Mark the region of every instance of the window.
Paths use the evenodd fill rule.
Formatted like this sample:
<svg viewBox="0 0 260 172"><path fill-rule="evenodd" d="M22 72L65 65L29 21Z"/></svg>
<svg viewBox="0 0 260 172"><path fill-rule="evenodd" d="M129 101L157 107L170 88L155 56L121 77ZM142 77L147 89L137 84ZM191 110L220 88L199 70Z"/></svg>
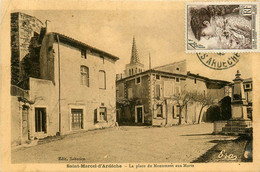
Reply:
<svg viewBox="0 0 260 172"><path fill-rule="evenodd" d="M132 89L133 88L128 88L128 99L129 99L133 98Z"/></svg>
<svg viewBox="0 0 260 172"><path fill-rule="evenodd" d="M159 80L160 80L160 75L156 75L156 79Z"/></svg>
<svg viewBox="0 0 260 172"><path fill-rule="evenodd" d="M195 77L194 82L196 85L196 79Z"/></svg>
<svg viewBox="0 0 260 172"><path fill-rule="evenodd" d="M180 86L175 86L175 94L177 95L181 93Z"/></svg>
<svg viewBox="0 0 260 172"><path fill-rule="evenodd" d="M129 76L131 76L131 69L129 69Z"/></svg>
<svg viewBox="0 0 260 172"><path fill-rule="evenodd" d="M179 117L180 115L180 106L178 104L176 107L176 116Z"/></svg>
<svg viewBox="0 0 260 172"><path fill-rule="evenodd" d="M46 108L35 108L35 132L42 132L46 133L47 132L46 127Z"/></svg>
<svg viewBox="0 0 260 172"><path fill-rule="evenodd" d="M162 105L157 105L157 117L161 117L162 119L163 115L163 109Z"/></svg>
<svg viewBox="0 0 260 172"><path fill-rule="evenodd" d="M107 111L105 107L100 107L99 110L99 121L107 121Z"/></svg>
<svg viewBox="0 0 260 172"><path fill-rule="evenodd" d="M156 84L155 95L157 97L161 97L161 91L160 93L161 89L161 86L158 84Z"/></svg>
<svg viewBox="0 0 260 172"><path fill-rule="evenodd" d="M101 70L99 72L99 88L102 89L106 89L106 75L105 71Z"/></svg>
<svg viewBox="0 0 260 172"><path fill-rule="evenodd" d="M180 71L180 68L178 67L175 69L178 71Z"/></svg>
<svg viewBox="0 0 260 172"><path fill-rule="evenodd" d="M139 77L135 79L135 83L138 84L142 83L141 82L141 77Z"/></svg>
<svg viewBox="0 0 260 172"><path fill-rule="evenodd" d="M118 99L119 95L119 90L116 90L116 96Z"/></svg>
<svg viewBox="0 0 260 172"><path fill-rule="evenodd" d="M137 73L137 67L135 70L135 73Z"/></svg>
<svg viewBox="0 0 260 172"><path fill-rule="evenodd" d="M104 58L105 57L101 56L100 57L104 65Z"/></svg>
<svg viewBox="0 0 260 172"><path fill-rule="evenodd" d="M131 71L131 74L134 75L134 71L135 70L131 69L132 73Z"/></svg>
<svg viewBox="0 0 260 172"><path fill-rule="evenodd" d="M164 92L164 97L169 97L173 95L174 93L174 82L172 81L164 81L164 90L163 88Z"/></svg>
<svg viewBox="0 0 260 172"><path fill-rule="evenodd" d="M89 87L89 68L85 66L81 66L80 68L81 72L81 85L85 85Z"/></svg>
<svg viewBox="0 0 260 172"><path fill-rule="evenodd" d="M172 118L176 118L175 115L175 110L174 112L175 108L174 110L174 104L172 107Z"/></svg>
<svg viewBox="0 0 260 172"><path fill-rule="evenodd" d="M247 89L251 89L251 84L249 83L245 84L244 83L244 88Z"/></svg>
<svg viewBox="0 0 260 172"><path fill-rule="evenodd" d="M87 51L82 49L81 52L81 58L82 58L86 59L87 57L86 52Z"/></svg>
<svg viewBox="0 0 260 172"><path fill-rule="evenodd" d="M176 82L180 82L180 79L176 77Z"/></svg>

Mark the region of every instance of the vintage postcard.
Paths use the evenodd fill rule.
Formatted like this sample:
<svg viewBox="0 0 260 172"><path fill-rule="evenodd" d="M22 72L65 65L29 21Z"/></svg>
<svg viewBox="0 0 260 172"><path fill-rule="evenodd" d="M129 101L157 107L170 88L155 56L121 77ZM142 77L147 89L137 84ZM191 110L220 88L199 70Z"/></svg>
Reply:
<svg viewBox="0 0 260 172"><path fill-rule="evenodd" d="M251 52L259 50L258 38L259 32L258 26L259 22L258 14L259 8L257 3L250 2L244 3L233 3L235 2L229 3L214 2L208 3L201 3L186 3L186 52Z"/></svg>
<svg viewBox="0 0 260 172"><path fill-rule="evenodd" d="M259 53L253 52L258 50L258 5L255 1L246 3L238 2L230 3L213 2L209 4L180 1L80 1L65 0L62 2L50 0L44 2L31 0L15 1L4 1L1 15L1 116L1 171L120 171L136 170L149 171L259 171L259 88Z"/></svg>

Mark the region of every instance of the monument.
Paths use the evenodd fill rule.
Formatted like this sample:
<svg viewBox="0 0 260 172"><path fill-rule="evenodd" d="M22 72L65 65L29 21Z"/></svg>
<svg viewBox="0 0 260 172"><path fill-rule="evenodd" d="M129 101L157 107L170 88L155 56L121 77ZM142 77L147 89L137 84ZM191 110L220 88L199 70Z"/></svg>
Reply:
<svg viewBox="0 0 260 172"><path fill-rule="evenodd" d="M247 130L251 125L251 121L247 116L247 102L245 98L244 88L243 83L243 79L240 77L241 75L238 70L233 81L234 81L232 88L231 110L231 112L232 117L228 121L224 128L223 127L222 131L227 134L229 133L236 134L243 134L247 133L248 130Z"/></svg>

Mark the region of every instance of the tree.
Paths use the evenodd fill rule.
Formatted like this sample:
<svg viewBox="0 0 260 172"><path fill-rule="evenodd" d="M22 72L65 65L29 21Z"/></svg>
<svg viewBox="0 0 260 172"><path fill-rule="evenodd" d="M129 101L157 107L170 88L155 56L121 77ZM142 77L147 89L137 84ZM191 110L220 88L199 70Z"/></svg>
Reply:
<svg viewBox="0 0 260 172"><path fill-rule="evenodd" d="M184 108L185 107L190 103L192 104L194 100L195 93L191 92L184 91L179 94L175 94L171 97L169 98L172 100L176 101L176 103L179 108L179 125L183 122L181 121L182 117L182 112Z"/></svg>
<svg viewBox="0 0 260 172"><path fill-rule="evenodd" d="M133 98L129 99L125 98L117 98L116 103L118 105L115 105L123 111L125 107L129 107L130 112L130 116L131 120L133 118L132 113L133 115L135 110L135 106L137 103L138 98L137 100L137 98Z"/></svg>
<svg viewBox="0 0 260 172"><path fill-rule="evenodd" d="M203 94L197 93L195 93L193 98L194 100L195 101L201 104L201 108L199 114L198 123L200 123L202 118L202 113L203 109L207 106L214 105L217 103L216 98L210 95Z"/></svg>
<svg viewBox="0 0 260 172"><path fill-rule="evenodd" d="M183 122L181 121L182 117L182 112L184 108L185 107L189 104L192 104L195 99L193 98L196 97L196 93L193 92L183 91L180 93L173 94L168 97L162 97L164 98L156 97L153 99L156 100L156 103L161 102L160 104L165 104L166 106L166 121L167 119L168 113L167 108L168 110L168 102L175 102L179 108L179 125ZM167 120L166 123L167 125Z"/></svg>

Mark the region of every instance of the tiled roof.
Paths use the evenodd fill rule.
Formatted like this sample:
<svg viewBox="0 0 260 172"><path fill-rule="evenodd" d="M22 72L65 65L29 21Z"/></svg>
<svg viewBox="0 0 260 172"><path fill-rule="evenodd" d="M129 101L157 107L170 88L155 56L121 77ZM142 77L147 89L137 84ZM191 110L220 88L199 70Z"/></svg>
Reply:
<svg viewBox="0 0 260 172"><path fill-rule="evenodd" d="M150 70L149 70L133 75L123 78L119 80L116 81L122 81L128 79L133 78L140 75L148 74L149 72L154 73L170 75L175 76L186 78L189 77L199 78L203 80L208 83L215 83L224 84L228 84L232 83L227 81L221 80L211 79L206 77L195 74L188 72L185 76L184 74L168 72L152 69Z"/></svg>
<svg viewBox="0 0 260 172"><path fill-rule="evenodd" d="M200 74L195 74L188 72L187 75L190 76L194 77L195 78L199 78L204 80L208 82L215 82L227 84L230 84L231 82L223 80L212 79L202 76L198 75Z"/></svg>
<svg viewBox="0 0 260 172"><path fill-rule="evenodd" d="M252 82L252 78L247 78L242 81L244 82Z"/></svg>
<svg viewBox="0 0 260 172"><path fill-rule="evenodd" d="M187 60L182 60L180 61L179 61L167 64L160 66L158 66L151 69L156 69L169 66L175 64L181 63L186 61Z"/></svg>
<svg viewBox="0 0 260 172"><path fill-rule="evenodd" d="M52 32L50 33L55 35L55 39L57 39L56 35L60 36L59 37L59 40L64 43L67 43L71 45L79 48L83 48L90 49L92 51L101 55L109 58L115 61L120 59L119 58L119 57L113 55L104 51L98 49L87 44L82 42L75 39L62 34L54 32Z"/></svg>

